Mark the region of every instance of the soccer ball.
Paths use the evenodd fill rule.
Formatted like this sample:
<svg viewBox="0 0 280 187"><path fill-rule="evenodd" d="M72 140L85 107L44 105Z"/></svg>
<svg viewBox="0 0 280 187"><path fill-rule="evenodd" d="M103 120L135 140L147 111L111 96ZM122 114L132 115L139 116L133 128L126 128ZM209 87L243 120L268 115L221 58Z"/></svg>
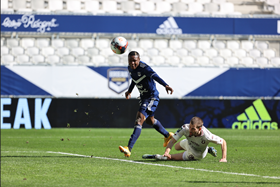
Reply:
<svg viewBox="0 0 280 187"><path fill-rule="evenodd" d="M111 42L111 48L113 52L117 54L121 54L125 53L126 50L128 46L128 44L127 40L123 37L115 37Z"/></svg>

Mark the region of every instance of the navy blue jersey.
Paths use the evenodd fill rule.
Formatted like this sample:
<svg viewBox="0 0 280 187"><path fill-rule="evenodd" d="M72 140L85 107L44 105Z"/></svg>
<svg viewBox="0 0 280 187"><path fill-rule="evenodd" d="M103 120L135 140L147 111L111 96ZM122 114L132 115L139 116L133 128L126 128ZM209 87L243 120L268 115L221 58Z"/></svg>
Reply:
<svg viewBox="0 0 280 187"><path fill-rule="evenodd" d="M156 74L156 73L152 68L145 63L141 61L139 62L139 66L134 70L131 69L130 66L128 66L128 70L132 79L132 81L128 91L131 93L135 85L138 89L139 90L141 99L144 99L154 97L158 97L159 93L157 89L156 90L156 85L154 81L154 78L158 82L164 86L168 85Z"/></svg>

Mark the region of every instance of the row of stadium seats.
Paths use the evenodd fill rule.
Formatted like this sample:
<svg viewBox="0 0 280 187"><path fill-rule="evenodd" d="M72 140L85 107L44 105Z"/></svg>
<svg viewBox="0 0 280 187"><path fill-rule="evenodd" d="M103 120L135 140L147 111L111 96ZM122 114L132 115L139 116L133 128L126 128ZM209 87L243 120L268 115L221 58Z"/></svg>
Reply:
<svg viewBox="0 0 280 187"><path fill-rule="evenodd" d="M127 65L127 53L131 50L135 50L139 52L142 60L153 65L192 66L202 65L205 66L226 66L237 67L241 66L254 67L279 67L276 52L269 48L269 43L265 41L255 41L257 42L232 40L228 41L188 40L172 40L160 39L150 40L152 39L129 40L129 48L126 54L120 55L116 55L110 50L110 39L91 39L87 38L79 39L55 39L51 40L47 38L23 38L19 39L7 38L1 38L1 63L6 65L11 64L23 64L30 65L39 64L43 65L54 64L64 64L77 65L81 64L98 66L105 65Z"/></svg>
<svg viewBox="0 0 280 187"><path fill-rule="evenodd" d="M40 13L58 13L62 14L66 13L97 14L119 14L126 13L134 15L145 14L160 14L164 13L178 15L195 15L193 14L202 15L241 15L241 12L235 12L234 3L223 0L156 0L136 0L132 1L126 0L121 0L117 1L111 0L66 0L68 1L59 0L1 0L1 12L11 13L15 12L22 13L28 12L27 13L35 12ZM267 1L269 6L279 6L279 0L264 0Z"/></svg>

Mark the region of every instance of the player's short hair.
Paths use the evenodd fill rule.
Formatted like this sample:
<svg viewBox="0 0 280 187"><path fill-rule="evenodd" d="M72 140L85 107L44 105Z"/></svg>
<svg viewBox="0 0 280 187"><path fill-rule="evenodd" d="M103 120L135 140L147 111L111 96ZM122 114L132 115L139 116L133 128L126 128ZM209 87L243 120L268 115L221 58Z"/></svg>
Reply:
<svg viewBox="0 0 280 187"><path fill-rule="evenodd" d="M138 56L140 59L140 56L138 52L136 51L131 51L128 55L128 57L133 56L139 55Z"/></svg>
<svg viewBox="0 0 280 187"><path fill-rule="evenodd" d="M195 117L192 118L190 122L190 124L195 125L196 125L197 128L199 128L203 126L203 120L200 118L195 116Z"/></svg>

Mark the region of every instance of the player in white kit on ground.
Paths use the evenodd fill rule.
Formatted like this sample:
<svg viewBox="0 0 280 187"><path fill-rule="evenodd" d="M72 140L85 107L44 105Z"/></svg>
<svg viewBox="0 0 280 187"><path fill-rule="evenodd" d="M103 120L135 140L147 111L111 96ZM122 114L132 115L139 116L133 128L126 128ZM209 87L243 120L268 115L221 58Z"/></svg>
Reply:
<svg viewBox="0 0 280 187"><path fill-rule="evenodd" d="M203 126L203 120L198 117L193 117L190 122L190 124L186 124L181 127L173 136L166 148L164 155L150 155L146 154L142 156L145 159L150 158L154 158L160 160L183 160L187 161L194 160L198 160L202 159L206 157L207 153L209 153L214 156L217 156L217 151L212 147L208 147L208 144L211 142L221 146L222 153L222 157L219 162L227 162L226 156L227 154L227 148L226 141L218 136L211 133L208 129ZM169 154L173 146L183 135L187 139L182 140L175 145L175 150L185 150L184 152L176 154Z"/></svg>

